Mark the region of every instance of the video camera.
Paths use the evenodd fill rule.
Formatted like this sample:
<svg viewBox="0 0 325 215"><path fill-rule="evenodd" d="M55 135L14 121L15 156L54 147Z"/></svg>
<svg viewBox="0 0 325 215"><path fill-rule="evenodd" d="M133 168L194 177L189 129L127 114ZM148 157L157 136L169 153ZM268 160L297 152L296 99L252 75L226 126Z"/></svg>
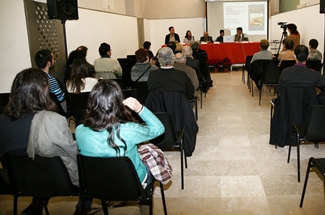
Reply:
<svg viewBox="0 0 325 215"><path fill-rule="evenodd" d="M283 28L283 32L286 32L287 27L286 23L287 25L287 22L278 22L278 25L280 25L280 28Z"/></svg>

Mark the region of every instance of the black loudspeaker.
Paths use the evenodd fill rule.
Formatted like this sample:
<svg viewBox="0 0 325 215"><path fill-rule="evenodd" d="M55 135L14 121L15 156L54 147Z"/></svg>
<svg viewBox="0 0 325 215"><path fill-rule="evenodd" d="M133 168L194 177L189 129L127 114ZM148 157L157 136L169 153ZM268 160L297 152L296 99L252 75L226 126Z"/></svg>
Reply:
<svg viewBox="0 0 325 215"><path fill-rule="evenodd" d="M325 13L325 0L320 0L320 13Z"/></svg>
<svg viewBox="0 0 325 215"><path fill-rule="evenodd" d="M77 0L47 0L48 14L48 18L51 19L70 20L77 20L78 18L78 7Z"/></svg>

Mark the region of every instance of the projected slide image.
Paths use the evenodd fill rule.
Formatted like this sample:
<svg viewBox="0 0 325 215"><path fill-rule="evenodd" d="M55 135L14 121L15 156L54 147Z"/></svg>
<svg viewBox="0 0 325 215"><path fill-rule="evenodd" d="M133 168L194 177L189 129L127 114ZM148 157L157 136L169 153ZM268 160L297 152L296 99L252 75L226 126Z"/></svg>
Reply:
<svg viewBox="0 0 325 215"><path fill-rule="evenodd" d="M265 26L264 25L264 5L249 5L248 12L249 10L249 17L248 15L249 21L249 31L259 31L264 30Z"/></svg>

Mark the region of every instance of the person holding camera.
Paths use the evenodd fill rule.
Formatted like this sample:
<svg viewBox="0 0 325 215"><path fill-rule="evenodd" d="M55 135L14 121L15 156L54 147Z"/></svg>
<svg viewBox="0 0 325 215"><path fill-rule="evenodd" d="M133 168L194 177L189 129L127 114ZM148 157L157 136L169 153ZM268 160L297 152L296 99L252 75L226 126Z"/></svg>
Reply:
<svg viewBox="0 0 325 215"><path fill-rule="evenodd" d="M297 26L294 24L289 24L288 23L287 28L290 34L289 35L287 38L290 39L294 41L294 45L293 50L299 45L300 45L300 35L298 31L297 30Z"/></svg>

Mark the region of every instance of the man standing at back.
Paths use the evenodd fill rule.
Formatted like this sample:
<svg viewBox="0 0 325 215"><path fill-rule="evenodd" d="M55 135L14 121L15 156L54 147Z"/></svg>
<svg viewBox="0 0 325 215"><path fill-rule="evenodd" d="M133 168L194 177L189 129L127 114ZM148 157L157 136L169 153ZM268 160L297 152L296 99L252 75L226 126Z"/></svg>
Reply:
<svg viewBox="0 0 325 215"><path fill-rule="evenodd" d="M122 76L122 69L119 63L116 59L111 59L111 54L112 54L110 45L106 43L102 43L99 48L99 53L101 56L101 58L95 60L94 62L94 66L96 73L96 78L103 79L112 79L121 78Z"/></svg>
<svg viewBox="0 0 325 215"><path fill-rule="evenodd" d="M149 74L148 83L148 92L155 91L179 91L183 92L188 99L193 98L194 88L192 84L190 79L185 72L174 69L174 65L175 57L173 51L168 47L164 47L159 50L158 55L158 59L161 66L158 70L153 71Z"/></svg>
<svg viewBox="0 0 325 215"><path fill-rule="evenodd" d="M49 73L50 69L54 67L54 58L53 53L49 50L41 50L36 53L35 58L35 62L37 66L47 74L49 82L50 93L55 96L57 100L61 105L64 110L66 110L65 95L65 94L57 79L51 75Z"/></svg>

